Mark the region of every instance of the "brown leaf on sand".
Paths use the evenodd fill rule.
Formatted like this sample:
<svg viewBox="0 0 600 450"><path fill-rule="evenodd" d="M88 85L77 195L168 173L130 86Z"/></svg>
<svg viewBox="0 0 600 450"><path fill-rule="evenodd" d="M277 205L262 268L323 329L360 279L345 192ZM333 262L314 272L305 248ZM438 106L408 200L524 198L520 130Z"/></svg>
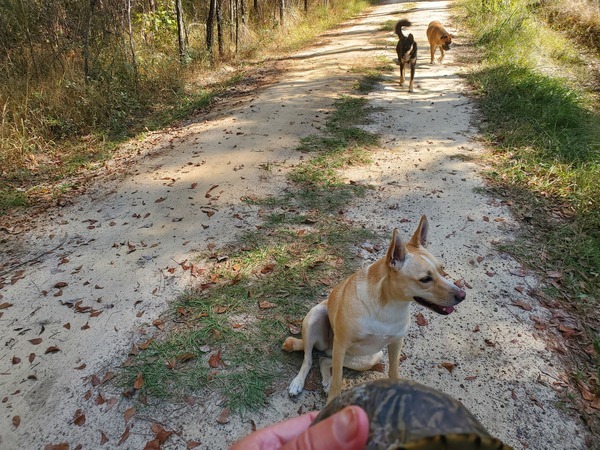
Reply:
<svg viewBox="0 0 600 450"><path fill-rule="evenodd" d="M19 427L21 421L20 416L13 416L12 421L12 423L15 428Z"/></svg>
<svg viewBox="0 0 600 450"><path fill-rule="evenodd" d="M152 431L155 433L156 437L159 441L160 444L163 444L173 433L173 431L166 430L163 426L157 423L153 423L151 426Z"/></svg>
<svg viewBox="0 0 600 450"><path fill-rule="evenodd" d="M0 310L9 308L9 307L13 306L13 304L8 302L3 302L5 303L0 304Z"/></svg>
<svg viewBox="0 0 600 450"><path fill-rule="evenodd" d="M78 409L75 413L73 420L73 423L78 426L82 426L84 425L86 421L86 417L82 410Z"/></svg>
<svg viewBox="0 0 600 450"><path fill-rule="evenodd" d="M15 365L20 363L21 361L21 359L19 357L15 356L13 356L12 360L12 364Z"/></svg>
<svg viewBox="0 0 600 450"><path fill-rule="evenodd" d="M230 412L230 408L225 408L220 414L218 418L217 417L217 422L220 424L225 424L229 422L230 421L229 416Z"/></svg>
<svg viewBox="0 0 600 450"><path fill-rule="evenodd" d="M30 353L29 357L28 358L29 362L31 363L35 360L36 356L36 354L34 353Z"/></svg>
<svg viewBox="0 0 600 450"><path fill-rule="evenodd" d="M44 447L44 450L69 450L69 444L67 443L60 443L58 444L49 444Z"/></svg>
<svg viewBox="0 0 600 450"><path fill-rule="evenodd" d="M143 448L143 450L160 450L161 446L159 439L156 438L152 440L147 442L146 444Z"/></svg>
<svg viewBox="0 0 600 450"><path fill-rule="evenodd" d="M441 365L441 367L443 367L449 371L451 373L452 373L455 367L455 364L448 362L443 362Z"/></svg>
<svg viewBox="0 0 600 450"><path fill-rule="evenodd" d="M134 407L130 407L132 408L128 408L124 413L124 418L126 425L130 420L136 413L136 408Z"/></svg>
<svg viewBox="0 0 600 450"><path fill-rule="evenodd" d="M29 340L30 343L34 345L37 345L41 343L42 342L42 338L36 338Z"/></svg>
<svg viewBox="0 0 600 450"><path fill-rule="evenodd" d="M211 191L217 188L220 185L212 185L205 194L205 198L210 198L211 196Z"/></svg>
<svg viewBox="0 0 600 450"><path fill-rule="evenodd" d="M101 436L101 437L100 445L103 445L109 441L108 437L107 437L106 433L100 430Z"/></svg>
<svg viewBox="0 0 600 450"><path fill-rule="evenodd" d="M130 432L130 428L131 427L127 426L120 439L117 445L122 445L129 437Z"/></svg>
<svg viewBox="0 0 600 450"><path fill-rule="evenodd" d="M200 442L194 441L189 441L187 444L187 449L193 449L198 447L202 444Z"/></svg>
<svg viewBox="0 0 600 450"><path fill-rule="evenodd" d="M54 353L61 351L60 348L59 348L55 346L51 346L46 349L45 354Z"/></svg>
<svg viewBox="0 0 600 450"><path fill-rule="evenodd" d="M517 301L513 301L512 304L521 308L527 311L531 311L532 310L532 306L528 303L521 300L515 300Z"/></svg>
<svg viewBox="0 0 600 450"><path fill-rule="evenodd" d="M19 280L25 277L25 270L20 270L13 275L11 279L11 285L13 285Z"/></svg>
<svg viewBox="0 0 600 450"><path fill-rule="evenodd" d="M418 312L420 313L417 314L416 321L419 326L426 326L428 325L428 321L427 320L422 313Z"/></svg>
<svg viewBox="0 0 600 450"><path fill-rule="evenodd" d="M137 390L141 389L143 387L144 383L144 382L141 371L137 376L134 382L133 387Z"/></svg>

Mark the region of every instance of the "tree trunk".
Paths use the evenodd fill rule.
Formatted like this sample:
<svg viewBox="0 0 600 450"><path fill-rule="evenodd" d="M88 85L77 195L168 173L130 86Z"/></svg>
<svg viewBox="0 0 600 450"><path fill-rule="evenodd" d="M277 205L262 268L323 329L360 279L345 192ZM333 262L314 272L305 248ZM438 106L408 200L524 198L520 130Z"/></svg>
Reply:
<svg viewBox="0 0 600 450"><path fill-rule="evenodd" d="M132 58L132 63L134 75L135 87L137 91L138 85L138 72L134 41L133 36L131 16L131 0L127 0L127 16L129 40L129 45Z"/></svg>
<svg viewBox="0 0 600 450"><path fill-rule="evenodd" d="M175 0L176 16L177 22L179 53L180 64L185 64L187 57L186 45L185 38L185 30L184 26L183 17L182 0Z"/></svg>
<svg viewBox="0 0 600 450"><path fill-rule="evenodd" d="M223 29L222 7L221 0L216 0L216 5L217 27L218 49L219 57L223 57L225 52L224 50Z"/></svg>
<svg viewBox="0 0 600 450"><path fill-rule="evenodd" d="M214 31L215 15L217 0L210 0L209 4L209 8L206 25L206 43L207 49L212 57L213 52L214 38Z"/></svg>
<svg viewBox="0 0 600 450"><path fill-rule="evenodd" d="M280 16L280 25L283 29L285 27L284 16L285 4L285 0L279 0L280 12L279 10Z"/></svg>

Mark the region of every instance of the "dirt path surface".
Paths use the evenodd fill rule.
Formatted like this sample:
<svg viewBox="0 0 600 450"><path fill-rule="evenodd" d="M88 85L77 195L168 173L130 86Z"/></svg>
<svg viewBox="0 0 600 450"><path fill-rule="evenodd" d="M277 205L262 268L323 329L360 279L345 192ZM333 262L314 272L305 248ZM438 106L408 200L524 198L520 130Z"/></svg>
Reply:
<svg viewBox="0 0 600 450"><path fill-rule="evenodd" d="M150 427L154 421L175 432L161 448L185 448L194 441L203 449L225 448L251 430L324 405L322 391L304 392L293 400L286 393L291 378L277 384L266 409L243 417L231 416L227 425L216 422L222 407L216 398L192 404L164 404L138 412L127 424L123 414L134 404L108 383L98 385L124 361L132 344L149 338L153 321L191 281L179 264L194 257L195 251L233 241L240 231L260 223L259 210L240 201L242 196L277 194L286 186L286 172L302 158L295 148L301 138L315 133L324 124L336 98L350 89L353 67L372 57L394 58L394 35L379 30L384 21L408 17L420 49L414 95L398 85L397 70L367 97L374 108L368 129L382 136L383 147L373 155L374 164L346 172L347 178L376 187L344 211L350 221L385 234L397 226L405 238L411 235L422 213L430 218L430 251L442 260L451 277L466 281L467 299L452 316L440 317L415 305L413 314L421 314L428 324L420 327L415 321L406 342L400 375L436 387L462 401L492 434L518 449L584 448L585 430L560 402L564 370L548 342L535 327L535 319L544 320L552 315L526 293L538 285L515 261L495 249L495 243L510 239L518 229L503 201L476 193L483 184L473 159L481 152L473 122L476 118L453 56L461 51L460 32L443 65L430 65L425 29L430 20L440 20L454 30L444 1L411 2L409 11L403 4L390 2L370 9L362 17L322 36L320 45L293 56L281 80L213 113L206 120L148 136L126 179L95 187L73 205L50 213L27 232L14 235L3 231L1 310L2 349L0 359L0 449L43 448L49 444L69 443L70 448L141 448L155 436ZM350 378L351 382L385 375L371 372ZM363 252L365 262L379 255Z"/></svg>

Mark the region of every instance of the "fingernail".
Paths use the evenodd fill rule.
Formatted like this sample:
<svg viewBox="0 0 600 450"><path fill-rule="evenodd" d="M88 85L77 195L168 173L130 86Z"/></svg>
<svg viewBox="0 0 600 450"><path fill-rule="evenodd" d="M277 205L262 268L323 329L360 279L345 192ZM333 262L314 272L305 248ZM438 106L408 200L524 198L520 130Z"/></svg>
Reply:
<svg viewBox="0 0 600 450"><path fill-rule="evenodd" d="M354 411L351 407L347 407L339 413L335 415L334 422L333 432L338 442L343 443L351 442L356 436L358 431L358 420Z"/></svg>

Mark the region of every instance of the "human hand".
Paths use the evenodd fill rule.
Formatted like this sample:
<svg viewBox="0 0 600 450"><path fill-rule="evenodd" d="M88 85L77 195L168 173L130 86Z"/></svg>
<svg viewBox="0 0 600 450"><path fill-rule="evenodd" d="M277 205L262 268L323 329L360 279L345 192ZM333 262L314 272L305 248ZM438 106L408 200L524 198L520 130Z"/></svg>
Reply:
<svg viewBox="0 0 600 450"><path fill-rule="evenodd" d="M369 429L369 422L368 417L364 410L357 406L349 406L312 427L309 427L319 412L311 412L258 430L247 436L233 445L229 450L361 450L365 448Z"/></svg>

